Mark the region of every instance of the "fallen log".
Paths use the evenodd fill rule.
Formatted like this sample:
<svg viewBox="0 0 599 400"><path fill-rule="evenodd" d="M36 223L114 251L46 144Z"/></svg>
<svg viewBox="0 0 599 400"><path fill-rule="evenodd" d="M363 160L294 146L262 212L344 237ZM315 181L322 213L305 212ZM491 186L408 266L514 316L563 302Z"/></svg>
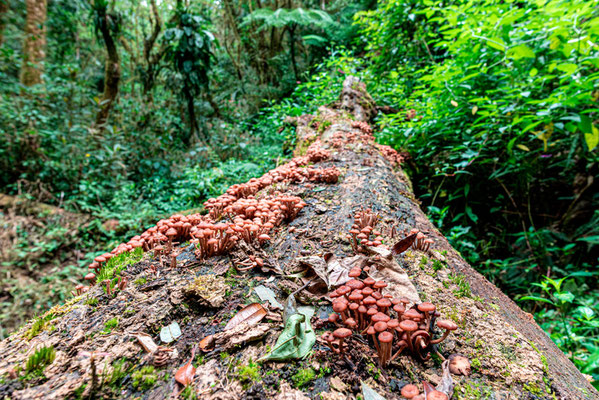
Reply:
<svg viewBox="0 0 599 400"><path fill-rule="evenodd" d="M283 216L281 195L298 197L307 204L297 213L275 222L265 238L240 240L228 253L202 244L203 234L173 236L183 243L166 255L154 249L124 268L114 264L102 277L104 281L28 324L0 344L0 395L16 399L107 398L135 398L164 399L182 390L180 368L187 364L197 346L204 354L192 360L195 376L186 375L186 398L228 399L253 398L301 399L308 398L337 399L354 398L362 391L373 390L388 399L402 398L399 391L408 383L432 382L455 399L599 399L599 394L531 318L481 275L469 266L424 215L400 166L401 156L388 147L375 145L368 122L375 112L375 104L362 83L350 76L346 81L338 102L320 108L317 115L297 118L297 157L306 157L312 164L297 163L284 179L275 174L253 185L249 195L238 187L226 200L232 208L227 212L218 199L208 202L211 219L227 222L235 209L256 220L255 209L234 206L241 201L265 199L274 204L274 215ZM323 340L317 340L311 353L301 360L255 362L309 334L309 329L287 339L277 341L295 307L287 297L314 306L312 324L318 335L331 326L325 321L331 310L327 292L348 279L348 271L356 270L388 285L379 291L395 299L406 298L406 305L432 301L441 317L458 326L442 343L427 349L440 355L419 360L415 351L384 362L368 337L355 334L329 348ZM440 357L458 354L469 358L472 370L468 376L443 374ZM380 238L355 239L356 212L371 215ZM55 356L41 363L40 348L53 349ZM243 313L228 330L225 326L243 305ZM395 255L388 249L405 237L412 238L397 246ZM197 250L186 241L192 237L203 250ZM430 241L410 232L415 228Z"/></svg>

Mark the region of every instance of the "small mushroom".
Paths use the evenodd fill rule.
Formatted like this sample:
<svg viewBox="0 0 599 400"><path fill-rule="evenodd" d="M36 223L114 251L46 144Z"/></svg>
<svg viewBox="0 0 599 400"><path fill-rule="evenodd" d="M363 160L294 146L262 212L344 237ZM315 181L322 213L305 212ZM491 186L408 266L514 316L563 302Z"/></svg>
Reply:
<svg viewBox="0 0 599 400"><path fill-rule="evenodd" d="M471 365L469 359L461 355L457 354L453 354L449 356L449 369L452 374L457 375L469 376L471 373Z"/></svg>
<svg viewBox="0 0 599 400"><path fill-rule="evenodd" d="M401 390L401 395L407 399L412 399L420 394L420 392L416 385L412 384L406 384Z"/></svg>

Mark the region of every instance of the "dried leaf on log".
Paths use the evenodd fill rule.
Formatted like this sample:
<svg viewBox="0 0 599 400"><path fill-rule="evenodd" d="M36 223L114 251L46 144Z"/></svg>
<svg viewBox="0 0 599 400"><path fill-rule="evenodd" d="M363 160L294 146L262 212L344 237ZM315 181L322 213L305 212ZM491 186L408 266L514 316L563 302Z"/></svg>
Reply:
<svg viewBox="0 0 599 400"><path fill-rule="evenodd" d="M136 337L139 342L146 352L150 353L154 353L158 347L158 346L154 341L151 336L145 333L141 332L137 333L131 333L132 336Z"/></svg>
<svg viewBox="0 0 599 400"><path fill-rule="evenodd" d="M189 361L178 370L175 375L175 380L182 385L186 386L192 383L195 375L196 369L192 363L195 356L195 347L194 347Z"/></svg>
<svg viewBox="0 0 599 400"><path fill-rule="evenodd" d="M267 312L265 308L261 304L257 303L253 303L248 305L238 312L227 324L223 330L228 330L233 328L244 322L250 325L255 325L266 316Z"/></svg>
<svg viewBox="0 0 599 400"><path fill-rule="evenodd" d="M255 291L257 296L263 301L269 301L270 305L275 308L283 309L283 306L278 302L272 289L266 287L262 285L260 285L256 287L255 286L254 291Z"/></svg>
<svg viewBox="0 0 599 400"><path fill-rule="evenodd" d="M416 238L417 234L415 233L406 237L395 244L392 249L392 254L396 255L400 254L407 250L414 242Z"/></svg>

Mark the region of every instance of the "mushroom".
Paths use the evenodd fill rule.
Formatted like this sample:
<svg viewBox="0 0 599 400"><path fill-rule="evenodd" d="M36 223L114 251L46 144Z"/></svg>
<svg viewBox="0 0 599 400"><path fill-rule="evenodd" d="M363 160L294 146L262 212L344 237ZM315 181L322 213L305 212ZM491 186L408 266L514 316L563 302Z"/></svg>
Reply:
<svg viewBox="0 0 599 400"><path fill-rule="evenodd" d="M418 328L418 324L414 321L407 319L400 322L399 326L402 331L406 332L407 336L407 343L410 350L412 353L414 350L411 338L412 332L416 331Z"/></svg>
<svg viewBox="0 0 599 400"><path fill-rule="evenodd" d="M452 374L456 375L460 375L469 376L471 373L471 367L469 359L461 355L457 354L453 354L449 356L449 369Z"/></svg>
<svg viewBox="0 0 599 400"><path fill-rule="evenodd" d="M343 347L343 343L344 339L352 335L352 331L350 329L344 328L338 328L333 332L333 336L337 339L339 340L339 354L343 354L344 350Z"/></svg>
<svg viewBox="0 0 599 400"><path fill-rule="evenodd" d="M433 340L430 341L431 344L437 344L443 341L448 336L450 332L456 330L457 326L453 321L440 319L442 320L437 320L437 325L440 329L444 329L445 331L442 336L441 338Z"/></svg>
<svg viewBox="0 0 599 400"><path fill-rule="evenodd" d="M412 399L420 394L419 390L416 385L412 384L406 384L401 390L401 395L407 399Z"/></svg>
<svg viewBox="0 0 599 400"><path fill-rule="evenodd" d="M379 358L380 362L383 367L387 364L388 361L391 356L393 336L393 334L387 331L382 331L378 336L379 341L380 345L379 354ZM375 329L376 331L376 326Z"/></svg>

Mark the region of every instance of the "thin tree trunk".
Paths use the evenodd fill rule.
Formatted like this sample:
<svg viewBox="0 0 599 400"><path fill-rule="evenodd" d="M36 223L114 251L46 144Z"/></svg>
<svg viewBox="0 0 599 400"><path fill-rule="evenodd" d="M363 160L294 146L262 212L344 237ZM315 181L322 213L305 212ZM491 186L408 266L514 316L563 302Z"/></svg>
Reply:
<svg viewBox="0 0 599 400"><path fill-rule="evenodd" d="M5 19L8 12L9 8L8 0L0 0L0 47L2 46L4 39L3 32L4 34L4 29L6 24Z"/></svg>
<svg viewBox="0 0 599 400"><path fill-rule="evenodd" d="M187 111L189 123L190 133L189 135L184 137L184 143L188 145L190 144L192 138L195 137L198 131L198 125L195 113L194 98L188 85L185 82L183 89L183 93L185 97L187 105Z"/></svg>
<svg viewBox="0 0 599 400"><path fill-rule="evenodd" d="M295 37L294 33L295 29L295 26L292 26L288 29L290 41L290 56L293 70L294 74L295 80L298 81L298 73L296 61L295 46Z"/></svg>
<svg viewBox="0 0 599 400"><path fill-rule="evenodd" d="M103 128L109 116L110 112L117 97L119 88L119 83L121 76L120 60L118 50L116 46L116 42L110 31L107 10L105 8L98 11L99 15L99 29L103 38L107 52L107 58L105 64L105 68L104 89L99 111L96 117L95 125L101 129Z"/></svg>
<svg viewBox="0 0 599 400"><path fill-rule="evenodd" d="M26 0L26 5L27 13L25 29L25 39L23 49L23 58L20 78L22 85L29 86L42 83L42 75L44 68L43 64L45 59L46 35L46 29L45 24L47 13L47 4L46 0Z"/></svg>

